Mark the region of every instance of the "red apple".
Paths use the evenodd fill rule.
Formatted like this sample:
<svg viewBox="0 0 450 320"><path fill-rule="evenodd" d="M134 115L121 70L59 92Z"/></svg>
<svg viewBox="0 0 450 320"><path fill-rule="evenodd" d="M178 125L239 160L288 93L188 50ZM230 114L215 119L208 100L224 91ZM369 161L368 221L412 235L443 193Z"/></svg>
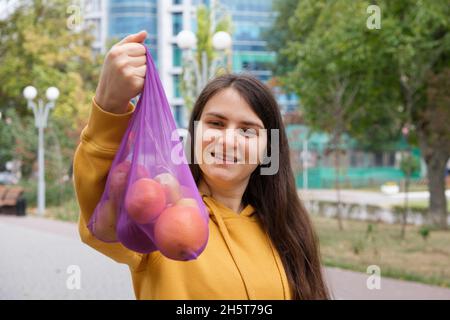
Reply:
<svg viewBox="0 0 450 320"><path fill-rule="evenodd" d="M169 173L163 173L158 175L153 179L156 181L161 184L164 190L165 191L167 204L173 204L181 198L180 186L177 179L172 175Z"/></svg>
<svg viewBox="0 0 450 320"><path fill-rule="evenodd" d="M109 195L110 199L114 199L116 200L121 199L126 186L129 171L131 167L131 161L125 161L120 163L116 166L110 171L109 186Z"/></svg>
<svg viewBox="0 0 450 320"><path fill-rule="evenodd" d="M116 201L120 201L121 200L127 184L128 177L131 167L131 163L129 160L125 160L114 167L110 173L111 177L109 183L109 194L110 198ZM138 163L137 170L137 179L149 177L149 173L145 167L139 164Z"/></svg>
<svg viewBox="0 0 450 320"><path fill-rule="evenodd" d="M125 200L125 208L132 219L141 224L146 224L154 221L166 206L166 196L163 187L157 182L151 179L146 178L142 178L133 183L128 189Z"/></svg>
<svg viewBox="0 0 450 320"><path fill-rule="evenodd" d="M154 232L154 243L163 255L171 259L185 261L197 258L204 249L208 240L208 225L197 208L190 206L174 205L164 210L156 221Z"/></svg>
<svg viewBox="0 0 450 320"><path fill-rule="evenodd" d="M176 203L176 205L186 206L190 206L193 207L198 208L198 205L197 201L193 198L180 198Z"/></svg>
<svg viewBox="0 0 450 320"><path fill-rule="evenodd" d="M117 221L117 215L116 208L113 201L110 198L102 203L100 207L97 212L94 223L93 228L93 232L96 237L101 240L107 242L117 241L116 225Z"/></svg>

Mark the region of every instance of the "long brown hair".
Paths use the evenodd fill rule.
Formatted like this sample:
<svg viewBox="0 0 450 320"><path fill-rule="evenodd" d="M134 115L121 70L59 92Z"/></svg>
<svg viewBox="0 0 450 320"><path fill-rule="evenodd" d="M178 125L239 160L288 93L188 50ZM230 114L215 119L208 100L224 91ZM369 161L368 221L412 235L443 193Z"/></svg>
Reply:
<svg viewBox="0 0 450 320"><path fill-rule="evenodd" d="M265 230L278 251L284 266L291 289L293 299L329 299L329 294L322 274L318 242L310 218L297 193L294 177L291 166L288 142L278 105L269 88L253 76L245 74L227 74L215 78L206 85L197 99L192 112L189 124L190 142L191 151L195 148L194 121L199 121L204 108L208 100L222 89L233 87L245 100L262 121L268 134L266 155L270 156L271 134L269 129L279 129L279 171L273 175L259 175L260 167L256 168L252 174L243 197L244 204L251 204L255 209ZM199 166L194 160L195 152L190 152L190 167L196 183L200 183L201 175L201 170ZM259 165L267 167L271 163Z"/></svg>

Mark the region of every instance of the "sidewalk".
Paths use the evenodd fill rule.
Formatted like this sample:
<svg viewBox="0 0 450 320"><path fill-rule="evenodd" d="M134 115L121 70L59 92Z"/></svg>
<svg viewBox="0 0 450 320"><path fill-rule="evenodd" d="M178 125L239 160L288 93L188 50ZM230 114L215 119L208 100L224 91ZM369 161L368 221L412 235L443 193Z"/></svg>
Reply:
<svg viewBox="0 0 450 320"><path fill-rule="evenodd" d="M134 299L130 274L127 266L118 264L82 243L79 239L76 224L31 217L21 218L0 216L0 299ZM71 266L78 266L81 273L81 289L68 289L66 282L74 272L67 268Z"/></svg>
<svg viewBox="0 0 450 320"><path fill-rule="evenodd" d="M345 203L362 204L381 206L382 207L387 208L397 204L403 204L405 195L404 193L400 193L391 195L385 194L381 192L357 190L344 189L340 191L341 201ZM309 190L298 189L298 194L303 201L309 200L337 202L337 191L333 189L307 189ZM425 191L421 191L419 192L409 192L408 197L410 202L417 200L427 200L429 197L429 192ZM450 190L446 190L446 196L450 202Z"/></svg>
<svg viewBox="0 0 450 320"><path fill-rule="evenodd" d="M27 217L23 218L0 215L0 299L134 299L130 275L127 267L116 263L108 258L98 253L79 241L76 224L33 217ZM335 299L450 299L450 290L411 282L381 278L381 290L369 290L366 286L366 281L369 275L332 268L326 268L326 274L329 285L333 290ZM73 265L78 266L81 273L81 289L68 289L66 283L71 274L67 273L68 267Z"/></svg>

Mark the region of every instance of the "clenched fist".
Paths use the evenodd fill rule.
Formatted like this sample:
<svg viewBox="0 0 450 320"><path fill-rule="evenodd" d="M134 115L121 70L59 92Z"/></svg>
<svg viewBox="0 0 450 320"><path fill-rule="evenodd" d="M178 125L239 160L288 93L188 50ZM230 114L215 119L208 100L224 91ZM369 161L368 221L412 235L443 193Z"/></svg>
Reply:
<svg viewBox="0 0 450 320"><path fill-rule="evenodd" d="M105 111L118 114L126 112L130 100L141 92L143 88L146 71L146 50L142 43L148 34L144 31L127 36L121 41L112 47L106 56L102 69L99 83L96 89L95 98L96 103Z"/></svg>

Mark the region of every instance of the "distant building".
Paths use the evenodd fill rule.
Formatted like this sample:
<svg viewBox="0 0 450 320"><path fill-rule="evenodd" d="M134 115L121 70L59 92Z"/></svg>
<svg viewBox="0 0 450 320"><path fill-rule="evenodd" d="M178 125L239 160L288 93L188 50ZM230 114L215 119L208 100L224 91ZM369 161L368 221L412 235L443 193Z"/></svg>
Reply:
<svg viewBox="0 0 450 320"><path fill-rule="evenodd" d="M107 32L108 21L107 16L107 1L103 0L82 0L82 15L83 21L85 25L91 27L92 33L95 39L92 48L95 53L105 53L106 51L107 41L108 37Z"/></svg>
<svg viewBox="0 0 450 320"><path fill-rule="evenodd" d="M189 115L185 109L180 90L181 76L182 53L175 43L176 35L183 29L196 31L196 8L200 3L210 7L216 2L231 15L233 25L232 72L248 72L253 74L263 81L268 82L272 77L270 66L275 60L275 53L268 50L266 42L262 38L262 34L271 24L275 16L272 7L273 0L244 1L232 0L83 0L84 18L85 23L94 26L93 31L96 40L93 46L95 52L105 53L108 46L129 34L145 29L149 35L146 43L150 49L158 69L159 74L178 126L186 128ZM298 109L299 100L295 95L282 93L279 88L273 87L283 115Z"/></svg>

